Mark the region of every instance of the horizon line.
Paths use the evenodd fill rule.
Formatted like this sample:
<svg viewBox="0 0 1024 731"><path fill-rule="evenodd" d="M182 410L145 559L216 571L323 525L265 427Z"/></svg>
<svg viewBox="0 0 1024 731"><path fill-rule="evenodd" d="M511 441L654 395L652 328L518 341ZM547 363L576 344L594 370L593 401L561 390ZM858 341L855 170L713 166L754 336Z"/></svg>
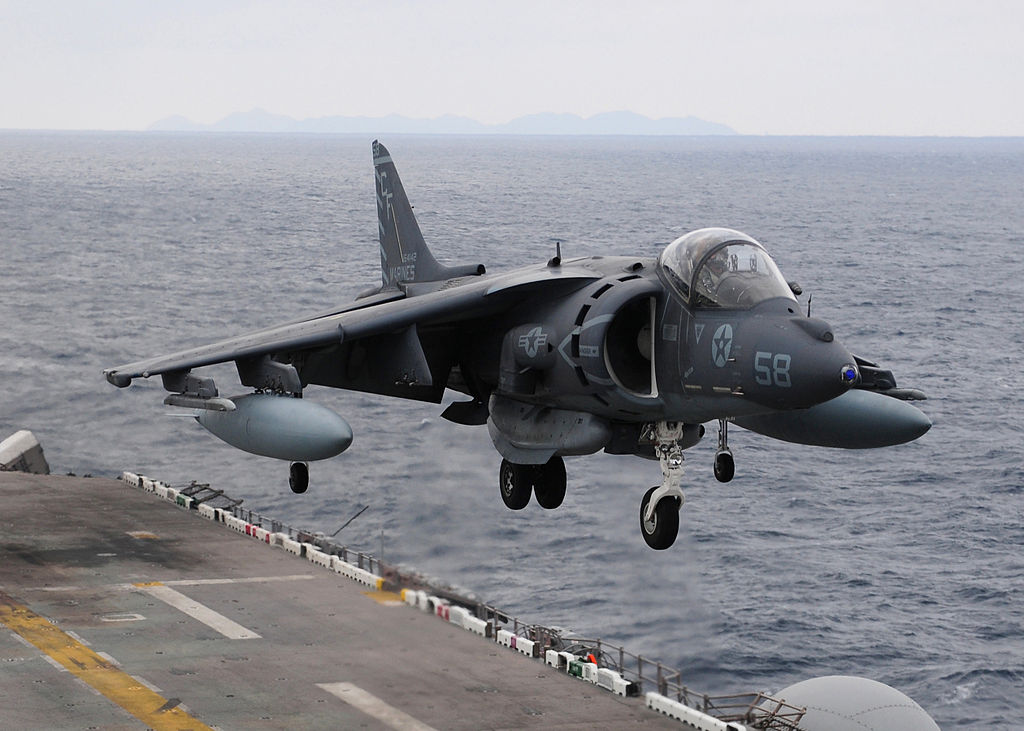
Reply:
<svg viewBox="0 0 1024 731"><path fill-rule="evenodd" d="M956 134L934 133L905 134L883 133L721 133L695 133L691 134L622 132L616 133L514 132L434 132L430 131L346 132L297 130L289 131L201 129L187 130L157 130L145 128L104 128L0 127L0 134L15 133L68 133L175 135L241 135L264 136L324 136L347 137L380 135L410 137L554 137L577 138L595 137L694 138L827 138L923 139L982 139L1003 140L1024 139L1024 134Z"/></svg>

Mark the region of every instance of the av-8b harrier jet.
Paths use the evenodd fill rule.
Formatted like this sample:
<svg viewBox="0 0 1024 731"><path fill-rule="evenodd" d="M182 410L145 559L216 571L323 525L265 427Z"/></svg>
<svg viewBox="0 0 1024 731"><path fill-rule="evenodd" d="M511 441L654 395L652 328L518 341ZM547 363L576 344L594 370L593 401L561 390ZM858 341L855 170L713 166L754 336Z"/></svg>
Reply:
<svg viewBox="0 0 1024 731"><path fill-rule="evenodd" d="M658 258L617 256L561 257L493 276L478 264L450 266L439 263L427 247L388 149L373 142L382 283L333 311L180 352L107 369L108 382L126 388L135 378L161 375L169 405L193 409L200 424L229 444L250 452L292 462L289 481L295 493L307 490L308 462L336 456L352 443L352 430L339 415L302 397L305 386L312 384L440 403L446 387L469 397L448 406L441 416L458 424L485 425L502 460L498 479L502 501L514 511L526 507L532 495L543 508L558 508L567 490L564 457L597 453L630 454L660 461L664 481L644 493L640 506L641 534L653 549L667 549L675 541L682 502L683 452L703 438L706 422L719 423L714 473L723 482L733 478L735 461L727 443L729 423L778 439L805 444L856 449L889 446L917 439L932 426L928 418L907 401L925 398L919 390L897 388L892 373L845 350L827 322L799 311L799 287L787 282L764 247L748 235L722 227L691 231L668 245ZM193 369L234 360L242 384L254 392L223 398L212 379L194 375Z"/></svg>

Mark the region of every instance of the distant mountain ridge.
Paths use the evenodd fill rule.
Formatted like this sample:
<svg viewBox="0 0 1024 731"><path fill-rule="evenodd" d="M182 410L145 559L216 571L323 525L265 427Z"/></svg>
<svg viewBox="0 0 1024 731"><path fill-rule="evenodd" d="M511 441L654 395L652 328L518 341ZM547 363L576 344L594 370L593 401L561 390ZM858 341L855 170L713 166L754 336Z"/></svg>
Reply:
<svg viewBox="0 0 1024 731"><path fill-rule="evenodd" d="M466 117L447 115L435 118L411 118L393 114L381 117L351 116L332 116L299 120L257 109L234 113L212 124L197 123L177 114L160 120L147 127L148 131L195 131L305 133L422 134L607 135L736 135L736 131L724 124L706 121L693 116L653 119L628 111L607 112L584 118L574 114L542 113L523 116L503 124L485 124Z"/></svg>

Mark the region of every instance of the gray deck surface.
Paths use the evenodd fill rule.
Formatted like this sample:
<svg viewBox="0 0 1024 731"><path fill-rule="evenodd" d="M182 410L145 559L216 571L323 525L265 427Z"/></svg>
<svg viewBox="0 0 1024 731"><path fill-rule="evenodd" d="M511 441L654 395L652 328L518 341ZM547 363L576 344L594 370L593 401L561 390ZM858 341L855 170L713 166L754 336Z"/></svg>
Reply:
<svg viewBox="0 0 1024 731"><path fill-rule="evenodd" d="M257 729L261 728L344 729L681 728L679 724L644 708L642 699L616 696L411 607L379 602L383 595L278 549L258 542L115 480L0 473L0 605L17 608L43 635L62 637L74 667L83 666L86 653L99 653L112 667L88 677L113 677L110 690L99 691L61 664L58 650L44 652L11 628L11 610L0 628L0 728L186 728ZM167 602L174 594L212 611L209 625ZM379 700L370 713L357 707L359 697ZM320 686L337 683L348 702ZM128 695L127 711L112 700L119 693ZM260 637L231 639L247 631ZM137 585L161 581L159 589Z"/></svg>

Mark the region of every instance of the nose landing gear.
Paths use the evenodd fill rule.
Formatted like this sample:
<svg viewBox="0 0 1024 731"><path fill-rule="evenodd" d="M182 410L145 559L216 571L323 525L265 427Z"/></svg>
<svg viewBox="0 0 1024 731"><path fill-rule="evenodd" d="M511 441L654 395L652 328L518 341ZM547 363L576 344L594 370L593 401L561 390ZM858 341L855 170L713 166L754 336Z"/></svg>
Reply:
<svg viewBox="0 0 1024 731"><path fill-rule="evenodd" d="M653 487L645 494L640 507L640 528L646 543L655 550L665 550L673 544L678 532L679 511L684 501L681 485L683 474L683 444L685 425L679 422L657 422L653 427L655 450L661 465L663 477L662 485Z"/></svg>
<svg viewBox="0 0 1024 731"><path fill-rule="evenodd" d="M663 550L668 548L673 544L678 532L679 514L681 503L681 498L664 497L652 506L651 495L661 488L656 486L649 489L644 496L640 508L640 521L642 534L647 544L656 550Z"/></svg>

